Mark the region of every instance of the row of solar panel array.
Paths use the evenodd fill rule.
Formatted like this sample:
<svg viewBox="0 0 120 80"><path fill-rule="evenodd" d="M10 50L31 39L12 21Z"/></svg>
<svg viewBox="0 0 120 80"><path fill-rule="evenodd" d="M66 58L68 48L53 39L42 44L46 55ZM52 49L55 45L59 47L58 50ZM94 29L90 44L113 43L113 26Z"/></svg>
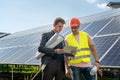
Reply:
<svg viewBox="0 0 120 80"><path fill-rule="evenodd" d="M101 60L101 65L117 66L120 66L120 62L118 62L120 55L120 38L119 41L117 41L117 42L114 46L113 44L116 42L120 36L118 35L115 36L111 36L99 37L94 38L93 40L95 44L95 46L98 52L99 57L101 58L106 52L107 51L108 51L107 55ZM37 50L38 44L34 45L28 46L15 47L11 48L0 49L0 63L17 64L34 64L38 65L39 63L39 61L35 59L34 55ZM113 45L113 47L111 48L112 44ZM107 50L109 50L110 48L110 51ZM116 63L117 61L117 65Z"/></svg>
<svg viewBox="0 0 120 80"><path fill-rule="evenodd" d="M35 59L34 54L35 53L37 49L37 44L38 46L41 36L41 34L39 33L35 33L37 34L33 34L21 37L18 37L10 39L1 40L0 43L0 49L1 47L0 52L0 62L4 63L8 63L23 64L39 64L37 60ZM104 26L112 20L113 19L107 19L99 21L94 22L92 23L88 23L81 25L81 27L80 28L85 31L89 33L89 34L93 36L97 34L96 33L101 35L100 33L103 33L101 32L105 31L105 34L109 34L116 33L120 32L120 30L119 25L116 25L120 23L117 23L120 18L118 17L116 17L111 23L106 26ZM119 36L105 36L103 37L96 37L93 39L95 43L95 45L99 54L100 59L101 57L110 47L115 42ZM70 34L70 29L67 28L69 27L65 27L63 31L60 33L65 37L69 32ZM35 44L33 43L37 43L36 48L35 45L31 46L34 47L32 50L30 46L26 47L24 47L24 45L30 44ZM99 34L98 32L101 30L102 30ZM19 47L19 45L23 45L23 46ZM12 46L16 46L14 47L12 49ZM103 31L102 28L103 28L104 28ZM118 53L117 57L119 55ZM116 50L117 51L120 49ZM115 60L117 59L116 57ZM115 33L114 31L115 29ZM109 54L111 54L110 52ZM110 31L107 31L108 30ZM104 58L103 59L104 61Z"/></svg>

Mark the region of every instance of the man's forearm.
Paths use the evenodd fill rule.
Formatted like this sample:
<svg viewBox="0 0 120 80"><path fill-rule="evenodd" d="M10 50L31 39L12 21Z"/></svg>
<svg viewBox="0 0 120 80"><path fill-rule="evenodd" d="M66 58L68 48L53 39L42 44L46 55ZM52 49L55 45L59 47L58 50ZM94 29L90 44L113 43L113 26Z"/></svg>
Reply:
<svg viewBox="0 0 120 80"><path fill-rule="evenodd" d="M100 60L98 59L98 55L96 50L94 46L94 44L91 38L88 36L88 41L89 47L93 56L95 60L96 61Z"/></svg>
<svg viewBox="0 0 120 80"><path fill-rule="evenodd" d="M65 70L68 70L69 69L68 62L68 57L65 56L64 58L65 60Z"/></svg>
<svg viewBox="0 0 120 80"><path fill-rule="evenodd" d="M54 49L43 47L38 47L38 51L43 53L47 55L54 55L55 51L54 53Z"/></svg>
<svg viewBox="0 0 120 80"><path fill-rule="evenodd" d="M90 48L90 49L95 60L96 61L94 62L99 61L97 52L93 44Z"/></svg>

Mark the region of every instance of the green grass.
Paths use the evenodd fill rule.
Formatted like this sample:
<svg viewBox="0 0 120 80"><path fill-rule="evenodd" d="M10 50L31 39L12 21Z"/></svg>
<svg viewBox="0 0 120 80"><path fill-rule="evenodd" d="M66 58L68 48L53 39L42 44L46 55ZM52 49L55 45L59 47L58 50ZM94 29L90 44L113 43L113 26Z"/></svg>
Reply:
<svg viewBox="0 0 120 80"><path fill-rule="evenodd" d="M12 73L13 70L13 73L36 73L38 71L39 67L38 66L26 65L9 65L4 64L0 65L0 72L8 72Z"/></svg>
<svg viewBox="0 0 120 80"><path fill-rule="evenodd" d="M10 73L11 76L12 70L14 74L21 74L21 75L18 75L20 78L22 74L22 77L24 77L24 80L28 80L29 78L33 77L34 74L39 70L39 66L25 65L14 65L8 64L10 65L4 64L0 64L0 71L1 73L4 72ZM120 80L120 79L116 78L102 77L104 78L98 79L101 80ZM69 78L65 78L65 80L72 80ZM83 80L85 79L80 79ZM38 77L39 79L39 76Z"/></svg>

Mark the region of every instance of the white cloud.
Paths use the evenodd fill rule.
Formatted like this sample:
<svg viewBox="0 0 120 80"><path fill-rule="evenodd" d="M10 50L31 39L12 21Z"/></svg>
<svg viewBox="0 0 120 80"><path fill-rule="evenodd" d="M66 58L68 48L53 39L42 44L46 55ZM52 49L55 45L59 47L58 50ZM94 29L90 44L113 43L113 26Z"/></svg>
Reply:
<svg viewBox="0 0 120 80"><path fill-rule="evenodd" d="M103 3L101 4L97 4L97 7L101 9L108 9L109 7L108 8L107 3Z"/></svg>
<svg viewBox="0 0 120 80"><path fill-rule="evenodd" d="M99 0L85 0L90 3L94 3L98 1Z"/></svg>

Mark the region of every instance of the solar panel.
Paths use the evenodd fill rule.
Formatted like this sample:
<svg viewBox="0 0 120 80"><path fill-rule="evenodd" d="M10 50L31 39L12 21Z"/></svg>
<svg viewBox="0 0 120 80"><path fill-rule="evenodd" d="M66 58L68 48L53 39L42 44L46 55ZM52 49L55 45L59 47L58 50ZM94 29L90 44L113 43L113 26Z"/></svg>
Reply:
<svg viewBox="0 0 120 80"><path fill-rule="evenodd" d="M16 42L15 40L16 43L12 45L17 45L30 44L37 43L40 39L40 35L42 34L30 34L32 35L28 35L16 38Z"/></svg>
<svg viewBox="0 0 120 80"><path fill-rule="evenodd" d="M13 63L21 64L25 64L25 62L35 55L36 50L37 52L37 47L31 46L33 47L28 47L26 52L22 51L25 53L23 54L16 59L15 59ZM19 54L20 54L20 53L19 52Z"/></svg>
<svg viewBox="0 0 120 80"><path fill-rule="evenodd" d="M4 48L3 47L15 46L24 45L38 43L40 41L41 35L42 34L37 33L39 34L33 34L20 37L9 39L1 40L0 43L0 47Z"/></svg>
<svg viewBox="0 0 120 80"><path fill-rule="evenodd" d="M68 26L64 27L62 31L59 33L63 36L67 35L65 34L71 29L69 28L71 27Z"/></svg>
<svg viewBox="0 0 120 80"><path fill-rule="evenodd" d="M71 33L71 32L70 28L66 33L62 34L64 38L70 33Z"/></svg>
<svg viewBox="0 0 120 80"><path fill-rule="evenodd" d="M6 54L8 55L4 55L8 58L6 58L1 62L5 63L8 62L6 63L11 63L20 56L24 54L25 51L26 53L26 49L29 49L25 47L16 47L14 48L10 48L11 51L12 49L12 54L8 53ZM17 50L15 53L14 49ZM6 48L6 50L7 50L7 49ZM24 51L24 52L23 53L23 51Z"/></svg>
<svg viewBox="0 0 120 80"><path fill-rule="evenodd" d="M112 48L102 60L101 63L101 65L110 66L120 66L120 38L119 40Z"/></svg>
<svg viewBox="0 0 120 80"><path fill-rule="evenodd" d="M120 33L120 16L116 16L118 17L114 17L116 18L106 27L97 35L100 35L111 34L116 33Z"/></svg>
<svg viewBox="0 0 120 80"><path fill-rule="evenodd" d="M4 49L0 49L0 55L2 56L5 51Z"/></svg>
<svg viewBox="0 0 120 80"><path fill-rule="evenodd" d="M1 53L0 60L1 62L5 59L13 54L13 52L15 52L19 49L13 48L12 49L10 48L6 49L5 48L4 52Z"/></svg>
<svg viewBox="0 0 120 80"><path fill-rule="evenodd" d="M119 36L105 36L103 37L96 37L93 39L95 47L98 53L99 58L103 57L102 56L110 47L116 40Z"/></svg>
<svg viewBox="0 0 120 80"><path fill-rule="evenodd" d="M89 26L89 27L84 30L86 32L91 36L93 36L102 28L112 19L103 19L105 20L96 21Z"/></svg>
<svg viewBox="0 0 120 80"><path fill-rule="evenodd" d="M82 30L86 28L88 26L89 26L90 23L85 23L80 25L80 30Z"/></svg>
<svg viewBox="0 0 120 80"><path fill-rule="evenodd" d="M33 57L26 61L25 64L29 64L40 65L41 64L41 60L36 60L36 59L33 55Z"/></svg>

